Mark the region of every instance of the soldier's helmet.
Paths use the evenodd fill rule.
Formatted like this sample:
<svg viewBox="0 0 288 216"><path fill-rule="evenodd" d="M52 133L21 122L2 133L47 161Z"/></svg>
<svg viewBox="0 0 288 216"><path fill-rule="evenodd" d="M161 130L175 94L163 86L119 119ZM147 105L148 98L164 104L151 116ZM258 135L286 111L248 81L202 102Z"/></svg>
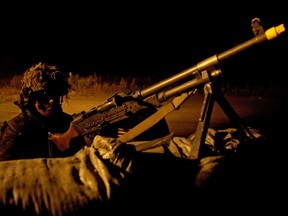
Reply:
<svg viewBox="0 0 288 216"><path fill-rule="evenodd" d="M57 66L45 64L46 63L39 63L34 65L30 68L25 71L23 77L21 81L21 88L24 98L29 100L31 98L35 97L36 94L40 92L44 92L50 95L57 96L62 96L67 95L69 90L71 86L68 81L69 75L60 71Z"/></svg>

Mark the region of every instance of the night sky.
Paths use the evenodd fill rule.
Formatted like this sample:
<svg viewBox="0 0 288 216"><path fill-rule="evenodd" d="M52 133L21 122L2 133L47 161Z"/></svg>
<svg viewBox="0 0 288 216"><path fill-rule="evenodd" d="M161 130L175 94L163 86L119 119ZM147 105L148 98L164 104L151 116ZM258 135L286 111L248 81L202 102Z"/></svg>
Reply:
<svg viewBox="0 0 288 216"><path fill-rule="evenodd" d="M58 6L46 5L20 6L7 8L1 7L1 37L0 64L0 76L6 76L12 74L22 73L33 64L40 61L58 65L65 70L84 75L92 73L118 75L136 75L142 76L160 74L167 77L182 71L215 54L220 53L254 37L251 25L252 18L258 17L265 30L271 27L284 23L286 27L286 32L274 40L265 42L227 60L220 65L224 76L231 80L275 82L283 82L283 77L286 72L288 42L286 21L288 16L282 4L257 5L253 8L249 5L236 6L236 2L222 7L218 4L212 5L205 4L193 6L192 2L184 4L166 3L155 5L128 4L107 2L107 5L103 6L92 4L73 4Z"/></svg>

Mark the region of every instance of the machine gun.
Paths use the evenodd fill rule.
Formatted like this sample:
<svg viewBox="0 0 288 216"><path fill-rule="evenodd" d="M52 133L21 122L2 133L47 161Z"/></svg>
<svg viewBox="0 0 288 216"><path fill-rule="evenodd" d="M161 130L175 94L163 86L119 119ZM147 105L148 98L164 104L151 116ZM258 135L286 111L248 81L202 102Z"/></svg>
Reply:
<svg viewBox="0 0 288 216"><path fill-rule="evenodd" d="M102 104L93 108L87 112L84 111L76 115L69 130L60 136L52 136L52 140L57 144L63 145L67 145L73 137L79 136L83 136L92 138L96 135L100 135L114 137L123 142L134 140L139 140L147 138L152 139L169 134L169 129L164 118L169 112L179 108L182 103L200 86L204 86L205 95L199 120L193 143L191 158L198 158L201 145L205 140L206 135L212 111L214 101L217 101L220 106L228 117L232 120L243 135L244 139L253 139L254 137L247 127L242 124L240 119L236 113L225 98L221 93L218 80L222 77L221 69L215 67L220 63L238 53L242 52L253 46L275 38L285 31L284 23L264 31L257 31L255 37L221 53L212 56L181 72L157 83L147 88L126 94L116 94L107 100ZM119 137L119 130L124 132ZM257 19L251 22L255 24L259 19Z"/></svg>

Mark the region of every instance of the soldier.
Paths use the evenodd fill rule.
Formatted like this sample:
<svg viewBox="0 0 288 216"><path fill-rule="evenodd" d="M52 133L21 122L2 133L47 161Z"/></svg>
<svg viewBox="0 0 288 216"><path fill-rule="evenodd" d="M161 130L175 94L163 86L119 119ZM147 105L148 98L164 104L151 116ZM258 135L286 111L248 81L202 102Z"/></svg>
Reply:
<svg viewBox="0 0 288 216"><path fill-rule="evenodd" d="M73 118L70 114L63 112L62 107L63 98L66 97L71 86L68 81L68 75L59 70L58 67L39 62L25 71L21 83L21 90L20 99L14 102L21 109L21 113L9 120L4 122L0 134L0 161L6 160L17 159L58 157L72 155L85 145L86 143L83 137L79 137L71 141L70 146L58 146L49 139L49 136L54 133L61 133L67 131Z"/></svg>

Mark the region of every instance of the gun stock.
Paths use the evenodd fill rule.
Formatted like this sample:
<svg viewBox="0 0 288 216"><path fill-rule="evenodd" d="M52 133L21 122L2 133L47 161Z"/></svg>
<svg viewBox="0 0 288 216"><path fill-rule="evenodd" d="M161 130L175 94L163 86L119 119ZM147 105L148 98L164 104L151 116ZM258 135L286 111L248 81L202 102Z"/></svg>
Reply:
<svg viewBox="0 0 288 216"><path fill-rule="evenodd" d="M83 136L87 136L91 135L91 138L98 134L106 136L117 137L117 130L123 126L123 122L131 128L138 124L147 117L157 111L157 107L161 106L163 102L171 98L186 92L189 92L199 86L212 81L216 78L221 76L221 69L214 69L219 63L237 54L246 50L251 47L261 43L275 38L285 31L284 23L271 28L262 34L258 34L253 38L229 49L219 54L214 55L181 72L159 82L147 88L133 92L129 95L123 94L116 94L107 100L102 104L93 108L89 111L79 113L71 124L74 130L73 136L63 134L60 137L59 134L52 139L56 144L61 145L68 146L69 139L79 135ZM133 118L138 112L150 110L146 114L144 118ZM167 124L166 126L167 133L163 134L156 132L160 136L166 135L170 133ZM68 130L67 133L72 130Z"/></svg>

